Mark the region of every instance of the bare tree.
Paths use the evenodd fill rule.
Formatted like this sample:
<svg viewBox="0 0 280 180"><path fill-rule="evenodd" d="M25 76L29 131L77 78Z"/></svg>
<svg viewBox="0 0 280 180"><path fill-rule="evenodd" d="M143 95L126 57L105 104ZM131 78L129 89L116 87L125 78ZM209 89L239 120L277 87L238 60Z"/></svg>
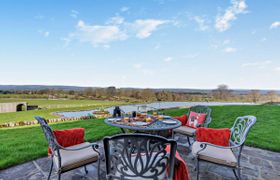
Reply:
<svg viewBox="0 0 280 180"><path fill-rule="evenodd" d="M85 88L84 91L84 95L88 97L89 97L94 95L94 89L91 87L87 87L89 88Z"/></svg>
<svg viewBox="0 0 280 180"><path fill-rule="evenodd" d="M277 93L274 91L270 91L266 93L268 94L266 95L269 101L272 102L276 102L277 100Z"/></svg>
<svg viewBox="0 0 280 180"><path fill-rule="evenodd" d="M219 85L218 85L217 89L213 90L213 95L215 99L224 100L228 100L231 96L231 92L228 87L227 85L223 84Z"/></svg>
<svg viewBox="0 0 280 180"><path fill-rule="evenodd" d="M259 90L251 90L251 91L248 95L252 102L256 103L257 102L260 100L261 94Z"/></svg>
<svg viewBox="0 0 280 180"><path fill-rule="evenodd" d="M107 96L110 97L115 96L117 92L116 88L113 86L111 86L107 88L106 91Z"/></svg>

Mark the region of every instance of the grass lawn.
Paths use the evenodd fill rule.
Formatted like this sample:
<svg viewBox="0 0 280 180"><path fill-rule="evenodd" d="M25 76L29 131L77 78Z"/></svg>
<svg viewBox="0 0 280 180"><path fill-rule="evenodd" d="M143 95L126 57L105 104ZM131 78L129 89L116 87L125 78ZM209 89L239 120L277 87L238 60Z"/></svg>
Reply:
<svg viewBox="0 0 280 180"><path fill-rule="evenodd" d="M212 106L212 116L213 120L209 127L216 128L222 128L226 127L230 128L233 124L236 118L236 117L246 115L253 115L257 117L257 122L250 132L246 144L247 145L280 152L280 110L280 106L265 105L259 105L257 106ZM35 159L47 155L47 143L43 136L42 129L38 126L33 126L31 127L10 128L4 129L0 129L0 169L7 168L7 167ZM91 120L68 122L57 124L50 124L55 129L65 129L77 127L83 127L86 131L86 140L94 141L102 138L107 135L110 135L121 132L118 128L111 127L104 124L102 119L97 120ZM187 109L172 109L163 111L167 114L172 116L181 115L187 112Z"/></svg>
<svg viewBox="0 0 280 180"><path fill-rule="evenodd" d="M60 112L64 111L79 110L83 110L94 109L102 107L106 107L123 104L127 104L127 103L119 101L107 101L85 100L26 100L22 99L12 100L6 100L0 99L0 103L6 101L10 101L8 102L15 101L19 102L22 101L27 102L31 104L36 104L46 108L48 109L34 110L28 111L14 112L4 113L0 113L0 123L12 122L25 121L32 121L34 120L34 116L42 116L46 118L54 118L57 116L53 116L52 113L60 111Z"/></svg>
<svg viewBox="0 0 280 180"><path fill-rule="evenodd" d="M47 148L48 146L40 126L35 126L31 127L26 127L6 129L0 129L0 169L6 168L10 166L18 164L35 159L40 157L47 156ZM80 127L85 128L85 139L88 141L95 141L103 138L104 136L116 134L116 133L121 132L119 128L112 127L105 124L102 119L96 119L92 120L86 120L82 121L68 122L57 124L51 124L52 129L67 129L71 128Z"/></svg>
<svg viewBox="0 0 280 180"><path fill-rule="evenodd" d="M245 143L246 145L280 152L280 106L266 105L259 105L257 106L212 106L212 121L210 125L211 128L223 128L227 127L228 128L232 127L235 120L238 116L251 115L256 116L257 120L256 124L253 127L249 133L247 139ZM172 116L181 115L187 111L187 109L172 109L163 111L167 114Z"/></svg>

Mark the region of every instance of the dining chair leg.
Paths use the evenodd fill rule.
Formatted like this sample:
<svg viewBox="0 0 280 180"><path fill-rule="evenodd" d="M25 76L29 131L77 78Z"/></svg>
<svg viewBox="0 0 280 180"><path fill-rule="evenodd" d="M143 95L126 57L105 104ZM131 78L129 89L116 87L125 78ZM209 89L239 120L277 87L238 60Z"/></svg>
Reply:
<svg viewBox="0 0 280 180"><path fill-rule="evenodd" d="M98 170L97 168L98 176L98 180L100 180L100 168L101 158L99 158L98 161L98 168L97 166Z"/></svg>
<svg viewBox="0 0 280 180"><path fill-rule="evenodd" d="M199 159L197 159L197 164L196 168L197 172L197 180L199 180Z"/></svg>
<svg viewBox="0 0 280 180"><path fill-rule="evenodd" d="M191 147L190 139L188 135L187 138L188 141L189 147Z"/></svg>
<svg viewBox="0 0 280 180"><path fill-rule="evenodd" d="M88 174L88 171L86 166L85 164L84 169L86 174Z"/></svg>
<svg viewBox="0 0 280 180"><path fill-rule="evenodd" d="M59 171L58 176L58 180L62 179L61 178L61 173Z"/></svg>
<svg viewBox="0 0 280 180"><path fill-rule="evenodd" d="M238 174L238 179L241 180L241 171L239 166L237 170Z"/></svg>
<svg viewBox="0 0 280 180"><path fill-rule="evenodd" d="M232 169L236 179L239 179L235 169Z"/></svg>
<svg viewBox="0 0 280 180"><path fill-rule="evenodd" d="M48 179L49 180L50 179L53 167L53 158L52 160L50 170L48 176L47 180Z"/></svg>

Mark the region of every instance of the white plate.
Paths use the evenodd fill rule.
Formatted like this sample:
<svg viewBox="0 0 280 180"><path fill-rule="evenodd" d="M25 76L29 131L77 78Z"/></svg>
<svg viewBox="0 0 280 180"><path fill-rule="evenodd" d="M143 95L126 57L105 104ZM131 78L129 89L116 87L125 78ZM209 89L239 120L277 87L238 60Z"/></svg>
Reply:
<svg viewBox="0 0 280 180"><path fill-rule="evenodd" d="M173 120L163 120L162 122L166 124L177 124L177 122Z"/></svg>
<svg viewBox="0 0 280 180"><path fill-rule="evenodd" d="M131 124L139 126L145 126L149 124L146 122L134 122Z"/></svg>
<svg viewBox="0 0 280 180"><path fill-rule="evenodd" d="M120 118L109 118L106 120L111 121L120 121L122 119Z"/></svg>

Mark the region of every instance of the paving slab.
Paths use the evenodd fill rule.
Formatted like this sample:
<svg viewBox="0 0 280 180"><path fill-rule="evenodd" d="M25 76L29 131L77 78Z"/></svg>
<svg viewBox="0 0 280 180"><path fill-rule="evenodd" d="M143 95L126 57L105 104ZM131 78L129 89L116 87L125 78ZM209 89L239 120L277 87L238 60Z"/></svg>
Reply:
<svg viewBox="0 0 280 180"><path fill-rule="evenodd" d="M245 146L242 152L241 161L241 175L244 180L257 180L261 179L268 180L280 180L280 153L268 151L256 148L250 147ZM50 161L49 157L39 158L39 159L5 169L0 171L0 180L42 180L46 179L49 171L50 165ZM232 169L217 165L204 162L200 162L200 180L230 180L235 179ZM88 174L85 173L84 168L79 168L62 174L61 179L64 180L78 180L83 179L87 180L90 179L97 180L97 163L92 164L88 165L87 164ZM183 158L187 165L190 177L190 179L196 179L195 160L191 152L190 148L184 145L178 145L177 149L181 156ZM103 159L101 162L101 179L105 179L105 162ZM177 141L181 144L186 144L186 138L180 134ZM51 178L54 180L58 178L55 172L53 172ZM99 141L101 152L103 154L103 147L101 141Z"/></svg>

